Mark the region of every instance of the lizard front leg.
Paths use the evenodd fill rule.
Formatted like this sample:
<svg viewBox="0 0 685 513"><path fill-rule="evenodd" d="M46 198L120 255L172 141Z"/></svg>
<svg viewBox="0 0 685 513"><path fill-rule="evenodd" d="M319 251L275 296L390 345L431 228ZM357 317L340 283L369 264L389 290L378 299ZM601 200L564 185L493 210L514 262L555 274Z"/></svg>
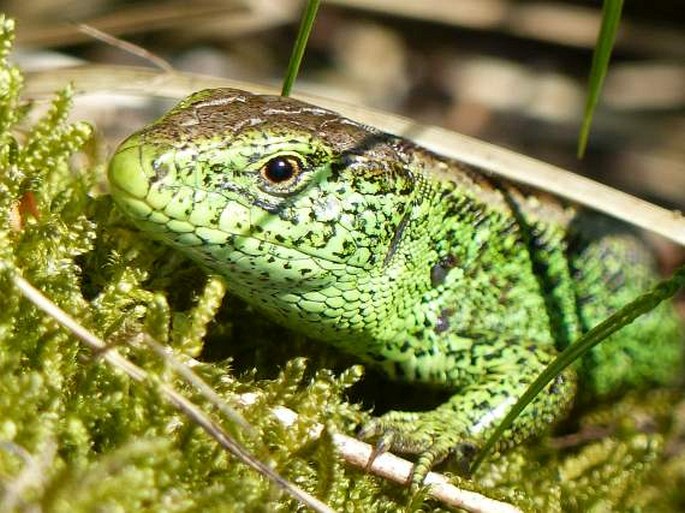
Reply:
<svg viewBox="0 0 685 513"><path fill-rule="evenodd" d="M431 411L418 412L393 411L373 420L362 428L360 436L365 439L376 438L378 452L390 451L417 455L411 480L412 487L418 487L433 466L451 456L466 465L493 432L513 405L537 376L554 358L556 352L531 344L511 343L495 358L483 357L483 361L488 363L474 382L461 386L449 400ZM500 440L497 448L502 449L519 443L525 439L540 432L564 414L571 405L575 390L576 380L574 371L565 371L530 403Z"/></svg>

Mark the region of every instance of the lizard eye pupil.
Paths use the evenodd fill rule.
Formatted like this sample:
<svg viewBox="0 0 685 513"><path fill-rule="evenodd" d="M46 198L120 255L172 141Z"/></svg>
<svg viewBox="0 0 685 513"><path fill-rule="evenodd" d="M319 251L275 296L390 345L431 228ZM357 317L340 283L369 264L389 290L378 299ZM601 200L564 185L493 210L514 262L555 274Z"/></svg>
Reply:
<svg viewBox="0 0 685 513"><path fill-rule="evenodd" d="M300 170L300 165L297 159L290 157L275 157L267 162L262 169L262 174L269 182L276 183L281 183L292 179Z"/></svg>

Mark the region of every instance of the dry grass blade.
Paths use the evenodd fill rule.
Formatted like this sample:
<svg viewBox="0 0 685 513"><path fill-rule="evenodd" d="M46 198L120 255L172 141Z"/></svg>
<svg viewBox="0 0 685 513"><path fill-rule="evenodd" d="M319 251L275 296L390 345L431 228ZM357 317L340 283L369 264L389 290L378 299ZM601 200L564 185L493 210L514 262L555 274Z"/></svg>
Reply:
<svg viewBox="0 0 685 513"><path fill-rule="evenodd" d="M125 52L138 56L148 61L162 70L168 72L174 71L173 67L169 62L139 46L118 38L89 25L85 24L78 24L77 26L80 31L94 38L112 46L120 49Z"/></svg>
<svg viewBox="0 0 685 513"><path fill-rule="evenodd" d="M166 364L170 367L186 381L197 389L203 397L216 407L229 419L234 423L238 425L250 435L255 436L255 429L234 409L229 406L216 392L212 387L203 380L187 365L177 360L166 347L160 344L144 333L139 336L145 344L164 360Z"/></svg>
<svg viewBox="0 0 685 513"><path fill-rule="evenodd" d="M680 212L670 211L557 167L482 141L440 128L421 125L406 118L367 108L309 95L296 95L301 99L336 111L345 116L407 138L440 154L481 168L492 173L557 195L568 200L602 212L663 236L685 246L685 219ZM277 94L277 89L256 84L187 73L162 73L153 70L110 66L87 66L28 74L26 93L30 97L48 96L57 88L70 80L78 93L106 92L162 97L179 98L199 89L224 86L244 89L257 93Z"/></svg>
<svg viewBox="0 0 685 513"><path fill-rule="evenodd" d="M169 385L160 382L157 386L162 396L202 428L223 447L241 461L266 477L303 504L320 513L333 513L334 510L288 481L249 453L198 407ZM138 382L150 381L150 377L146 371L131 362L81 325L15 272L10 271L13 284L28 300L82 341L106 362ZM432 471L427 477L425 483L430 486L428 495L447 505L459 507L471 513L520 513L519 509L511 505L468 490L461 490L450 483L447 478ZM410 478L412 463L391 454L383 454L373 460L370 469L372 473L401 484L406 484ZM333 434L333 443L345 461L360 468L366 468L373 454L373 448L368 444L344 435ZM273 412L280 422L287 426L295 422L298 414L284 407L276 407ZM254 394L246 394L238 399L245 405L254 403ZM313 425L309 431L314 438L320 436L323 426ZM168 360L170 356L157 346L157 350ZM179 362L174 362L174 369L184 366Z"/></svg>
<svg viewBox="0 0 685 513"><path fill-rule="evenodd" d="M204 4L197 2L184 5L178 2L157 3L149 5L132 6L120 9L115 12L86 20L88 24L110 34L118 34L146 32L181 26L190 23L199 23L207 19L214 19L220 15L239 14L246 11L244 2L229 2ZM22 26L22 30L17 34L17 42L24 46L47 47L56 47L88 41L92 36L78 30L71 24L60 24L40 25L28 23Z"/></svg>
<svg viewBox="0 0 685 513"><path fill-rule="evenodd" d="M157 387L162 396L195 423L201 427L223 447L242 462L260 473L301 503L320 513L333 513L332 509L285 479L272 469L257 459L239 444L197 406L168 384L160 383ZM146 371L129 361L99 338L90 332L46 297L26 280L10 269L11 279L16 288L34 305L48 315L100 355L102 359L134 380L140 382L150 381L150 377Z"/></svg>
<svg viewBox="0 0 685 513"><path fill-rule="evenodd" d="M19 446L15 446L9 442L4 442L0 447L18 453L24 461L24 466L19 474L12 481L3 476L3 485L0 491L0 504L2 507L2 511L14 511L22 501L22 496L26 489L42 485L48 475L47 471L57 452L57 444L52 440L48 440L37 455L32 456L27 453Z"/></svg>

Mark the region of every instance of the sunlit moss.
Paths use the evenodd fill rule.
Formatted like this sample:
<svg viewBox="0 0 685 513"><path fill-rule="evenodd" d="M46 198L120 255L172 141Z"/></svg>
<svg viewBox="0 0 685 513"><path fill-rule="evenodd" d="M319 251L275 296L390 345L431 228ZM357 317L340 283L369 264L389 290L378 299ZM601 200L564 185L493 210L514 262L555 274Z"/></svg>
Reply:
<svg viewBox="0 0 685 513"><path fill-rule="evenodd" d="M292 342L314 362L289 357L277 365L281 372L273 376L250 369L235 370L225 357L202 358L208 338L216 345L259 353L262 343L271 344L255 361L273 363L280 357L281 340L265 342L269 334L260 317L226 297L223 282L206 276L181 257L138 236L113 208L108 197L93 193L100 169L86 159L73 159L93 135L88 124L68 122L71 90L60 91L35 124L27 124L29 105L21 99L22 75L8 60L14 29L11 19L0 18L0 512L35 510L59 512L142 511L288 511L296 509L295 501L277 491L270 482L225 453L208 435L163 400L154 383L168 381L203 406L254 453L288 478L340 511L413 511L438 507L409 497L406 490L343 464L333 449L330 431L351 432L364 413L344 399L346 391L361 377L358 367L326 369L336 357L294 335ZM545 438L488 460L473 480L459 479L459 484L511 502L531 511L626 511L638 508L651 511L674 511L683 506L685 410L681 395L667 391L626 397L621 402L595 410L578 422L586 436L560 450ZM154 375L154 382L136 383L110 367L28 302L11 285L7 268L16 270L81 323ZM237 394L252 393L257 401L238 409L256 431L252 436L231 425L202 396L181 381L167 364L142 341L142 332L169 347L178 360L188 363L232 406ZM278 404L297 410L300 418L287 429L269 413ZM309 433L313 422L326 426L322 437L314 441Z"/></svg>

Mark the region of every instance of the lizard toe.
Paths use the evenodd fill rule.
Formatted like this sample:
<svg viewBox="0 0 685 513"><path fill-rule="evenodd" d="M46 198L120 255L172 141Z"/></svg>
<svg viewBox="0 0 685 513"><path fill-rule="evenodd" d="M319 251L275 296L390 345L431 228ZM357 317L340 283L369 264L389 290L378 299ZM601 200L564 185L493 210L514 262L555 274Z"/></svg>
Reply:
<svg viewBox="0 0 685 513"><path fill-rule="evenodd" d="M420 487L429 471L436 465L454 455L465 472L468 468L468 463L475 453L475 447L464 435L464 431L445 424L431 412L401 412L393 411L366 424L357 432L361 439L376 439L376 445L368 466L372 464L373 460L384 452L392 452L417 455L410 479L411 489L415 491Z"/></svg>

